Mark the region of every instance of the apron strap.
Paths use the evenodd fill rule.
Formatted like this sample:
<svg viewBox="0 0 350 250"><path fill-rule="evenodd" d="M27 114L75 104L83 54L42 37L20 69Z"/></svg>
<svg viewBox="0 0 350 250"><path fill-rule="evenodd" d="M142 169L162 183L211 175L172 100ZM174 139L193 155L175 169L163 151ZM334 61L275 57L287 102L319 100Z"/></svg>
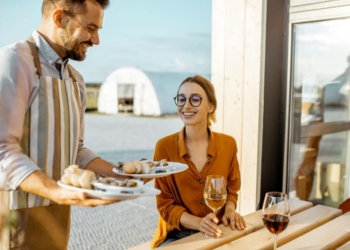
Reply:
<svg viewBox="0 0 350 250"><path fill-rule="evenodd" d="M42 76L42 70L38 53L36 44L35 43L34 38L31 36L30 36L27 41L27 42L29 45L31 51L34 58L35 65L37 69L37 72L39 76ZM73 81L73 82L77 82L75 77L73 73L72 72L71 68L68 64L68 70L69 74Z"/></svg>
<svg viewBox="0 0 350 250"><path fill-rule="evenodd" d="M27 43L28 43L32 54L34 58L35 65L37 70L37 74L40 76L42 76L42 71L39 57L36 45L33 37L32 36L28 38Z"/></svg>
<svg viewBox="0 0 350 250"><path fill-rule="evenodd" d="M75 77L73 73L72 74L71 66L69 65L67 65L67 67L69 74L72 79L73 82L77 82Z"/></svg>

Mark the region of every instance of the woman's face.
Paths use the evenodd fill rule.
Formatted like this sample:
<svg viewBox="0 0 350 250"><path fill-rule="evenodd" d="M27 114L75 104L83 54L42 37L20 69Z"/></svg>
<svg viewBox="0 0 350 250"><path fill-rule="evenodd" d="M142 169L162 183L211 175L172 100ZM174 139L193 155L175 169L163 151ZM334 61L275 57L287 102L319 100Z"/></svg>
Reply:
<svg viewBox="0 0 350 250"><path fill-rule="evenodd" d="M213 111L213 105L209 101L207 96L203 88L199 85L195 83L191 82L185 82L180 88L178 94L182 99L186 97L186 101L183 107L178 107L178 113L185 125L192 126L207 126L207 120L208 114ZM192 106L189 100L192 96L192 103L196 106L202 97L199 107Z"/></svg>

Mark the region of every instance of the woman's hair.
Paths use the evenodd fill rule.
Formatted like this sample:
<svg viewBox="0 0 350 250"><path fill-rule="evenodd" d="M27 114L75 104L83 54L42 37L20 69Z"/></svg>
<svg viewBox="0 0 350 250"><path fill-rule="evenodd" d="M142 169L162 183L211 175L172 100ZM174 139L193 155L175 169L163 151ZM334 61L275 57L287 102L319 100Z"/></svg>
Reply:
<svg viewBox="0 0 350 250"><path fill-rule="evenodd" d="M87 1L91 1L99 5L101 8L106 9L108 6L110 2L109 0L43 0L42 7L42 12L43 16L47 16L46 15L50 9L54 6L62 6L69 15L84 14L86 11L86 3Z"/></svg>
<svg viewBox="0 0 350 250"><path fill-rule="evenodd" d="M214 109L209 115L208 113L207 122L208 127L211 126L212 122L215 123L216 121L216 116L215 112L217 107L217 101L213 84L207 79L199 75L194 75L196 76L189 77L184 80L180 85L178 91L178 93L180 88L184 83L189 82L197 84L201 87L202 87L206 94L208 98L210 103L213 105Z"/></svg>

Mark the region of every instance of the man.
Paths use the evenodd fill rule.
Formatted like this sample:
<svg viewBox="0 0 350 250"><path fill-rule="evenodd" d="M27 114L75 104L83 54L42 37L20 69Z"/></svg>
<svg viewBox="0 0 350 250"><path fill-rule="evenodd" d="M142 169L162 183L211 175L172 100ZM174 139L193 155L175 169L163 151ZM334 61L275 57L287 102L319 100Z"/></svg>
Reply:
<svg viewBox="0 0 350 250"><path fill-rule="evenodd" d="M70 205L95 206L109 204L116 201L110 201L87 198L84 193L65 189L58 186L56 181L60 179L65 168L72 164L101 174L112 175L113 165L100 158L84 146L84 114L86 101L84 81L80 74L69 65L69 59L81 61L85 59L88 48L99 44L99 31L102 27L104 9L109 5L109 0L43 0L41 24L28 40L19 42L0 49L0 188L0 213L5 210L17 210L22 217L18 228L12 232L9 240L1 239L2 249L12 248L21 249L27 247L31 249L65 249L68 244Z"/></svg>

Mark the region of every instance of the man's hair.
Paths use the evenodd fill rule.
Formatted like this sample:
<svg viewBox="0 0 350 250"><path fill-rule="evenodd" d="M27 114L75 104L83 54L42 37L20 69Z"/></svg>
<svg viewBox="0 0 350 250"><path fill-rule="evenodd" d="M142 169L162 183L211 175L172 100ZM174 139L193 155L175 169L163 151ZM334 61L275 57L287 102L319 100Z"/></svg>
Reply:
<svg viewBox="0 0 350 250"><path fill-rule="evenodd" d="M110 2L109 0L43 0L42 7L42 12L43 16L47 16L46 15L52 7L58 6L62 6L66 12L66 13L70 15L83 14L86 12L86 2L88 1L92 1L102 7L100 8L106 9L108 6Z"/></svg>

